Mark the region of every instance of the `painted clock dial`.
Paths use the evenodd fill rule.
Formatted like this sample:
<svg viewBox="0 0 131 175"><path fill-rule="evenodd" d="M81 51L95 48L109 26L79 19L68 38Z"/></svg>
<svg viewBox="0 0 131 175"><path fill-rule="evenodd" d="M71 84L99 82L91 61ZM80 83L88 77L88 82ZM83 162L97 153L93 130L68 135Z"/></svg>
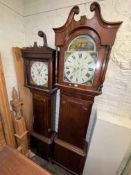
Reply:
<svg viewBox="0 0 131 175"><path fill-rule="evenodd" d="M36 61L34 63L33 61L30 69L30 72L32 81L35 85L42 86L47 86L48 82L48 63L44 62Z"/></svg>
<svg viewBox="0 0 131 175"><path fill-rule="evenodd" d="M65 52L64 71L64 81L67 82L78 84L86 84L91 85L92 83L96 67L97 55L95 42L94 41L90 36L86 35L80 35L78 36L72 40L68 47L66 52Z"/></svg>
<svg viewBox="0 0 131 175"><path fill-rule="evenodd" d="M65 80L71 82L71 83L84 84L91 81L92 78L94 74L95 70L96 64L95 60L92 55L96 53L81 51L82 52L76 51L76 52L68 53L67 52L67 56L69 53L69 55L66 59L64 68L64 72Z"/></svg>

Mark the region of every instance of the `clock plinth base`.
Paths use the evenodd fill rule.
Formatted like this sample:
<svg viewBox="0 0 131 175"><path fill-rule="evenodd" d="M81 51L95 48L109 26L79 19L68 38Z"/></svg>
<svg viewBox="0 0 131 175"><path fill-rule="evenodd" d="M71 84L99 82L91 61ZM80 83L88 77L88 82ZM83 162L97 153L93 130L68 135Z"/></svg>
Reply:
<svg viewBox="0 0 131 175"><path fill-rule="evenodd" d="M45 137L41 135L34 132L31 132L30 137L30 147L31 151L35 153L37 155L49 161L50 160L52 159L53 147L53 141L56 134L55 132L52 134L50 138L49 137Z"/></svg>
<svg viewBox="0 0 131 175"><path fill-rule="evenodd" d="M84 150L77 147L61 140L59 139L55 139L55 147L54 151L53 162L60 166L69 172L74 175L80 175L82 174L85 162L87 153L87 144L86 147Z"/></svg>

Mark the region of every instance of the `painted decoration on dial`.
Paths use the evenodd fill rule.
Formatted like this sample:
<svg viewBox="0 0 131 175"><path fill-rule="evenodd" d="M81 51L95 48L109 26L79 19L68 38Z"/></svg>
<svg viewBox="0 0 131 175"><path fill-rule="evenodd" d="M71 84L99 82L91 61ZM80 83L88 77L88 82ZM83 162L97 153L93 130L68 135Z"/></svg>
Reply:
<svg viewBox="0 0 131 175"><path fill-rule="evenodd" d="M86 84L91 85L93 80L93 78L95 71L96 66L97 54L96 52L88 51L77 51L73 52L67 51L65 54L64 72L64 80L65 82L69 82L77 84Z"/></svg>
<svg viewBox="0 0 131 175"><path fill-rule="evenodd" d="M96 51L96 45L93 39L88 35L80 35L78 36L74 39L73 39L69 45L67 50L70 51Z"/></svg>
<svg viewBox="0 0 131 175"><path fill-rule="evenodd" d="M30 69L31 77L33 84L40 86L48 86L48 63L46 62L35 61L33 62L32 60L32 64Z"/></svg>
<svg viewBox="0 0 131 175"><path fill-rule="evenodd" d="M88 35L79 35L72 40L69 45L66 52L65 52L64 71L64 82L68 82L77 84L81 84L92 85L93 81L94 73L95 73L97 57L96 46L95 41Z"/></svg>

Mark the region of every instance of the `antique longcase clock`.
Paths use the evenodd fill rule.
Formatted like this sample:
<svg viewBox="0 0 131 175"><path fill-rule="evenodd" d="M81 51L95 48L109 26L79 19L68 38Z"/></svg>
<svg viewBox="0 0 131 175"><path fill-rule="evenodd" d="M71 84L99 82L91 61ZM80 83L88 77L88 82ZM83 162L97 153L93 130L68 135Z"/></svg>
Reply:
<svg viewBox="0 0 131 175"><path fill-rule="evenodd" d="M33 117L34 121L33 124L33 128L30 135L31 135L30 140L30 146L33 151L37 154L46 159L50 159L52 152L52 145L54 136L53 125L52 127L53 120L55 113L55 108L56 94L57 88L54 87L54 79L55 71L54 73L55 59L55 50L51 48L50 49L47 45L46 35L41 31L40 32L39 30L38 35L44 39L44 44L42 47L38 47L36 42L33 47L27 47L22 49L22 56L24 60L25 70L25 86L29 88L32 93L33 99Z"/></svg>
<svg viewBox="0 0 131 175"><path fill-rule="evenodd" d="M54 29L55 35L55 45L60 49L59 59L57 59L57 65L59 65L57 72L58 78L56 82L56 86L60 88L60 109L58 129L58 133L55 139L54 162L63 167L69 171L73 174L82 174L83 169L87 152L88 144L85 139L89 122L92 106L94 101L94 97L101 94L101 90L103 85L111 48L114 43L117 31L121 23L122 22L111 23L104 21L101 15L99 3L93 2L90 7L90 11L94 11L94 15L91 19L87 19L86 16L81 16L79 21L74 20L74 15L79 13L79 7L75 5L72 9L66 22L62 27Z"/></svg>

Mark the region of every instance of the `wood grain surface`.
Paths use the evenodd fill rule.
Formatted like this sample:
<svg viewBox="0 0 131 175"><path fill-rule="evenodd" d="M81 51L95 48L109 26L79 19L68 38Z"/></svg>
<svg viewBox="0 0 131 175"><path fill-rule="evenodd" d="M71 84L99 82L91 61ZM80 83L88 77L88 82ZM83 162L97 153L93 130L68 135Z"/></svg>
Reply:
<svg viewBox="0 0 131 175"><path fill-rule="evenodd" d="M23 105L22 107L23 113L23 117L25 118L27 129L30 131L32 127L32 123L33 117L32 119L33 114L32 103L32 95L29 89L25 87L24 86L24 67L23 60L21 56L21 52L20 48L16 47L15 47L11 49L13 49L13 52L14 58L16 73L17 77L17 81L20 95L20 97L23 101Z"/></svg>
<svg viewBox="0 0 131 175"><path fill-rule="evenodd" d="M49 172L44 169L43 169L33 162L18 152L18 151L7 146L6 145L0 153L0 175L52 175Z"/></svg>
<svg viewBox="0 0 131 175"><path fill-rule="evenodd" d="M5 80L3 68L1 57L0 58L0 110L2 123L6 141L7 144L13 147L17 147L16 146L14 135L13 124L12 117L9 107L8 97L7 92Z"/></svg>

